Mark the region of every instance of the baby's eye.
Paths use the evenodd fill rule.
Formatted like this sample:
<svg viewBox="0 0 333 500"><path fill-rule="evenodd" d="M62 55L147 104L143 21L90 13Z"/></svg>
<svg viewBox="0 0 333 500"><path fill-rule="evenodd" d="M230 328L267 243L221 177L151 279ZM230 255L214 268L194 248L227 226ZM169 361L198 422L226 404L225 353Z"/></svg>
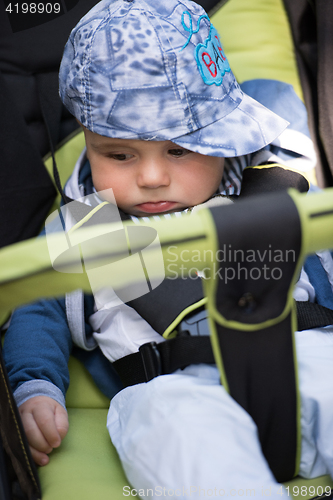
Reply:
<svg viewBox="0 0 333 500"><path fill-rule="evenodd" d="M186 149L182 148L172 148L174 149L169 149L168 152L171 155L175 157L181 157L186 155L190 153L190 151Z"/></svg>
<svg viewBox="0 0 333 500"><path fill-rule="evenodd" d="M109 158L119 161L125 161L131 158L132 155L123 153L115 153L111 154L111 153L107 155Z"/></svg>

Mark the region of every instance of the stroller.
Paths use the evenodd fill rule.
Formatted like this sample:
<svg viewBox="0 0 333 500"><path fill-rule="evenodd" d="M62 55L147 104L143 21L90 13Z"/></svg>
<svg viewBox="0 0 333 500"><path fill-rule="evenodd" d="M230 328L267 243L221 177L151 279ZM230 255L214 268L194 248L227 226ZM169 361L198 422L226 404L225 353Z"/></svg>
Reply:
<svg viewBox="0 0 333 500"><path fill-rule="evenodd" d="M23 30L13 22L11 27L9 16L3 11L2 42L0 47L2 116L1 154L3 167L3 184L2 251L0 257L2 273L0 284L2 324L6 324L11 308L36 299L63 293L78 288L85 289L88 285L82 276L61 275L61 282L50 267L42 241L29 240L38 234L48 213L59 205L52 177L53 155L60 171L60 183L64 185L83 146L83 139L75 121L62 107L57 95L57 73L63 47L71 28L96 2L81 1L75 5L67 5L68 12L48 23ZM115 451L110 444L105 425L109 399L97 389L91 376L78 360L72 356L70 362L71 382L66 401L72 428L60 449L53 452L51 464L37 471L31 460L16 408L2 366L0 423L2 445L0 449L0 497L5 499L106 498L122 498L127 483ZM329 31L324 38L325 28L314 32L312 6L306 2L284 2L293 33L300 78L297 73L286 14L281 3L277 1L271 2L269 11L264 0L253 1L249 10L244 0L230 0L226 2L199 1L210 14L216 28L223 22L224 44L238 80L242 81L254 78L270 78L281 79L292 84L299 95L303 96L308 109L311 130L319 159L316 169L318 184L322 187L332 186L333 156L330 146L329 100L325 100L329 79L326 63ZM299 494L303 485L307 483L305 498L328 496L333 482L327 477L306 482L300 478L289 479L290 493ZM267 59L262 57L260 49L267 41L267 32L271 33L270 19L274 19L278 43L271 46ZM253 41L253 48L246 40L245 47L251 53L244 53L244 47L233 46L233 42L243 40L235 32L243 33L245 23ZM19 269L16 265L24 255L33 254L40 256L32 267ZM324 26L330 14L319 8L316 12L318 26ZM309 54L304 32L311 38L313 53ZM121 386L115 375L111 373L115 393ZM284 62L280 67L275 66L278 59ZM251 58L251 64L244 64L244 60ZM225 28L233 26L229 35ZM24 70L16 68L23 63ZM20 193L19 200L12 195Z"/></svg>

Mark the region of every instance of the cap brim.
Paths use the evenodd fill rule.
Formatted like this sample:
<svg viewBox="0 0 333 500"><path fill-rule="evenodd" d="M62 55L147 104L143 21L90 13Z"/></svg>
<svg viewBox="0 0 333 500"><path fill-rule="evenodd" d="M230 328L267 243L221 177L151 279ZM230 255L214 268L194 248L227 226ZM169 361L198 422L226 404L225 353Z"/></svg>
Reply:
<svg viewBox="0 0 333 500"><path fill-rule="evenodd" d="M246 94L243 94L243 98L241 102L232 112L220 119L194 132L178 137L171 140L178 145L188 149L205 155L223 157L232 157L245 155L260 150L269 144L281 134L289 124L288 122Z"/></svg>

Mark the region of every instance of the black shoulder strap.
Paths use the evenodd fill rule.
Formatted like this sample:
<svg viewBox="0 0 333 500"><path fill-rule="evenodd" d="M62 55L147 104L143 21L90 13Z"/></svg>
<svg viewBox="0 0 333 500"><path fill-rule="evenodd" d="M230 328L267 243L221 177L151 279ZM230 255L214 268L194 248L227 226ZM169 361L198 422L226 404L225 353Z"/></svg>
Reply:
<svg viewBox="0 0 333 500"><path fill-rule="evenodd" d="M201 280L200 278L196 279L184 278L170 279L166 278L160 285L152 290L147 294L128 302L128 305L134 308L152 327L156 331L162 335L167 329L186 309L199 303L204 297Z"/></svg>
<svg viewBox="0 0 333 500"><path fill-rule="evenodd" d="M304 330L332 325L333 323L333 310L325 307L318 304L307 302L297 301L297 314L298 330Z"/></svg>
<svg viewBox="0 0 333 500"><path fill-rule="evenodd" d="M296 189L300 192L307 192L309 189L309 183L302 173L292 170L285 166L275 163L270 163L257 166L244 168L240 196L239 194L239 199L243 199L250 196L256 196L261 193L276 192L292 188Z"/></svg>

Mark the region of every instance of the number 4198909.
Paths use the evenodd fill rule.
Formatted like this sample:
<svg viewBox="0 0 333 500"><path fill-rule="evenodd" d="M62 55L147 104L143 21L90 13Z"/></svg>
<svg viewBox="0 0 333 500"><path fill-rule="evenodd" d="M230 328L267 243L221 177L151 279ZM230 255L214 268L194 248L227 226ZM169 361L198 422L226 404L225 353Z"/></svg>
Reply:
<svg viewBox="0 0 333 500"><path fill-rule="evenodd" d="M21 14L19 13L26 14L41 14L45 13L50 14L54 13L55 14L59 14L61 9L60 3L52 3L50 2L45 4L43 3L27 3L25 2L21 4L18 3L14 4L10 3L7 5L5 10L10 14Z"/></svg>

